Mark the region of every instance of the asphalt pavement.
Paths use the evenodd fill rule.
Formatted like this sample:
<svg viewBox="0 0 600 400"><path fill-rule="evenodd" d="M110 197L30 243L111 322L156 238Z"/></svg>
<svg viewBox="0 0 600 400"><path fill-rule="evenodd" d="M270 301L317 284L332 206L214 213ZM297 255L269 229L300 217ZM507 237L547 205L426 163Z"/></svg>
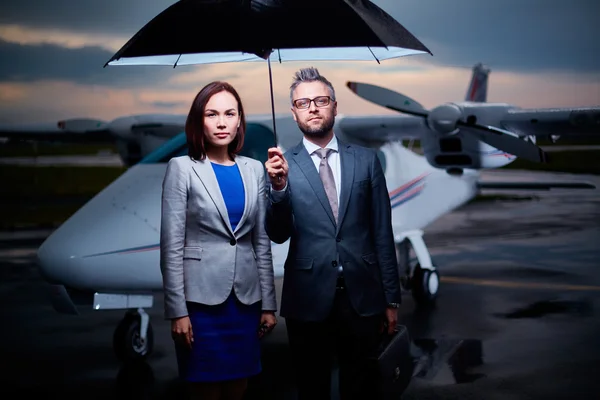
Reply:
<svg viewBox="0 0 600 400"><path fill-rule="evenodd" d="M415 307L409 292L404 297L399 321L409 329L415 348L425 356L403 399L524 399L597 399L600 392L600 348L598 342L600 324L600 189L539 192L515 192L513 197L474 202L443 217L426 230L425 240L442 277L438 302L433 310ZM155 338L154 353L144 362L121 366L112 350L112 334L124 312L86 310L79 317L55 313L47 300L47 286L38 274L34 262L35 251L47 233L40 231L35 234L4 233L0 239L0 321L0 397L7 399L35 396L86 399L181 399L183 391L176 378L175 356L168 324L162 317L162 297L157 295L154 309L149 310ZM276 330L263 341L263 375L252 382L252 389L259 399L295 399L284 321L281 317ZM486 174L489 179L513 180L519 172L502 171L502 175ZM573 178L566 175L539 174L540 179ZM576 178L600 185L600 178L591 176Z"/></svg>

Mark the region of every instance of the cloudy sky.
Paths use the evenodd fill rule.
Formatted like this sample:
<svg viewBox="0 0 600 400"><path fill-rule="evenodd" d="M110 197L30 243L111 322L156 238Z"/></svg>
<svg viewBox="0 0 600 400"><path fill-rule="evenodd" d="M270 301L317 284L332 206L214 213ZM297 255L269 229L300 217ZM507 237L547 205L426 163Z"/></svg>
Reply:
<svg viewBox="0 0 600 400"><path fill-rule="evenodd" d="M581 106L600 105L600 2L595 0L376 0L374 2L394 17L426 45L435 56L421 55L385 61L379 65L375 62L286 63L273 65L276 113L289 113L288 87L295 69L310 65L315 66L336 85L340 112L351 115L389 112L352 95L344 85L350 79L389 87L412 97L428 108L446 101L458 101L464 98L473 64L481 61L492 68L487 101L512 103L524 107ZM73 117L91 117L109 120L119 116L140 113L186 113L194 96L203 85L215 79L228 80L240 91L248 113L270 113L267 63L239 63L177 67L103 67L106 61L147 22L175 1L171 0L3 0L0 4L0 122L44 122Z"/></svg>

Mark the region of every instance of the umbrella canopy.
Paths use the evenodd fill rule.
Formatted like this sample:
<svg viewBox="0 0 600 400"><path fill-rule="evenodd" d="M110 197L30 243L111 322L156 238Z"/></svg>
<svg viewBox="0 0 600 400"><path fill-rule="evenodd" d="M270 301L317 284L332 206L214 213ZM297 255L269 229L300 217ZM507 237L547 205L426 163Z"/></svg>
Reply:
<svg viewBox="0 0 600 400"><path fill-rule="evenodd" d="M105 65L168 65L172 66L213 63L267 60L269 67L269 77L274 136L277 143L272 76L270 63L271 59L279 61L372 60L382 60L417 54L431 53L422 43L398 22L376 5L366 0L180 0L159 14L134 35Z"/></svg>
<svg viewBox="0 0 600 400"><path fill-rule="evenodd" d="M422 43L399 23L375 4L365 0L180 0L155 17L138 32L108 61L107 65L184 65L221 62L260 61L269 58L279 61L340 60L382 60L416 54L431 53Z"/></svg>

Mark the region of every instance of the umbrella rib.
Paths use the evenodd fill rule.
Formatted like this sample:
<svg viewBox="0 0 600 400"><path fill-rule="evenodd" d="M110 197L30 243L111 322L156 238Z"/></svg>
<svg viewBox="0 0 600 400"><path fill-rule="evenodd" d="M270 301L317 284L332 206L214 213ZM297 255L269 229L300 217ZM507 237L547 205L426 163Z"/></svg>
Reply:
<svg viewBox="0 0 600 400"><path fill-rule="evenodd" d="M177 65L179 60L180 60L180 59L182 55L183 54L179 54L178 58L175 63L174 62L173 68L176 68Z"/></svg>
<svg viewBox="0 0 600 400"><path fill-rule="evenodd" d="M367 47L379 65L380 64L381 64L379 60L375 55L371 49L370 46L367 46Z"/></svg>

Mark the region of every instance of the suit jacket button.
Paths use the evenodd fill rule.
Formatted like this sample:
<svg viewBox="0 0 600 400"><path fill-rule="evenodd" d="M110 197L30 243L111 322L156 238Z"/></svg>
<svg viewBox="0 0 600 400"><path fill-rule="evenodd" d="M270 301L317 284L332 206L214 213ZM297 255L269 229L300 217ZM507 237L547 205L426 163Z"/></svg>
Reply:
<svg viewBox="0 0 600 400"><path fill-rule="evenodd" d="M338 265L338 262L335 260L333 262L332 260L332 265L335 269Z"/></svg>
<svg viewBox="0 0 600 400"><path fill-rule="evenodd" d="M339 238L336 238L337 243L338 242L341 242L341 238L337 237Z"/></svg>
<svg viewBox="0 0 600 400"><path fill-rule="evenodd" d="M236 244L236 240L235 239L231 239L230 241L230 245L233 246L237 245Z"/></svg>

